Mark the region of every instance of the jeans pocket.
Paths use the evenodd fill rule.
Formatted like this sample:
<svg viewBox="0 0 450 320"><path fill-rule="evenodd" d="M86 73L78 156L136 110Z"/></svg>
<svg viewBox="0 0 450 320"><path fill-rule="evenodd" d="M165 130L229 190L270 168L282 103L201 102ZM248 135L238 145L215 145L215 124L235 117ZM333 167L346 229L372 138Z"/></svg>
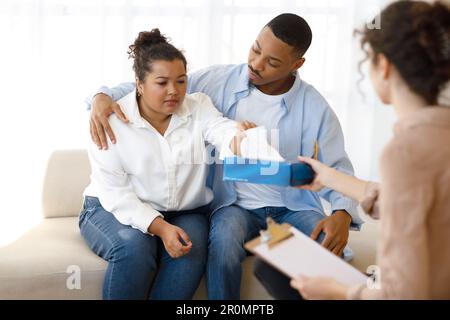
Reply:
<svg viewBox="0 0 450 320"><path fill-rule="evenodd" d="M95 212L100 205L98 199L94 197L90 197L86 196L84 200L83 207L83 208L80 213L79 218L79 226L81 229L82 224L88 219L91 214Z"/></svg>
<svg viewBox="0 0 450 320"><path fill-rule="evenodd" d="M81 227L85 219L85 216L87 211L86 209L82 209L82 210L79 215L79 220L78 224L80 229L81 229Z"/></svg>
<svg viewBox="0 0 450 320"><path fill-rule="evenodd" d="M98 198L97 197L85 196L84 201L83 207L84 209L88 209L92 208L95 209L100 206L101 206Z"/></svg>

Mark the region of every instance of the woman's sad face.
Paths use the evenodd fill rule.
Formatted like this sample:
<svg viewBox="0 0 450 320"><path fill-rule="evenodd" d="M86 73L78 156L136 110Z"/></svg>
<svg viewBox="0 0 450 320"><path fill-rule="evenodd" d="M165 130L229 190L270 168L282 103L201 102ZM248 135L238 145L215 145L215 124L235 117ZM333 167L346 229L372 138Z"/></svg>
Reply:
<svg viewBox="0 0 450 320"><path fill-rule="evenodd" d="M184 63L179 58L171 61L160 60L152 61L151 72L147 73L144 81L137 80L137 85L138 95L140 95L142 107L147 109L151 109L151 111L159 114L170 115L176 112L182 104L186 94L187 80L186 69Z"/></svg>

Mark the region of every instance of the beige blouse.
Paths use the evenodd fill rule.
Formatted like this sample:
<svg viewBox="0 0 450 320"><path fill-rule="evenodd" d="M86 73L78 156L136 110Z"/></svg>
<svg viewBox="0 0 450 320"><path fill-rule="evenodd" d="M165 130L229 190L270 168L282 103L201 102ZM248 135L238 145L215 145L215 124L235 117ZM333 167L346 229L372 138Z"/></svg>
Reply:
<svg viewBox="0 0 450 320"><path fill-rule="evenodd" d="M396 123L393 138L384 150L380 162L381 184L369 183L366 191L367 197L361 204L364 210L373 217L380 217L380 234L377 257L377 264L380 270L379 285L372 288L366 286L352 287L348 293L348 299L450 299L450 108L436 107L427 107Z"/></svg>

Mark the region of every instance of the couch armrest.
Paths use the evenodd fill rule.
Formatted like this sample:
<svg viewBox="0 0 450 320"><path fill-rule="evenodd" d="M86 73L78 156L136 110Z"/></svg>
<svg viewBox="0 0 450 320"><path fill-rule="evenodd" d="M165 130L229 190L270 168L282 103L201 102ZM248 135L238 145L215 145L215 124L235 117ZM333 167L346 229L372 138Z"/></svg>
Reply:
<svg viewBox="0 0 450 320"><path fill-rule="evenodd" d="M58 150L53 152L48 161L44 181L42 197L43 214L45 218L77 216L79 214L82 203L82 195L85 188L89 184L90 166L86 150Z"/></svg>

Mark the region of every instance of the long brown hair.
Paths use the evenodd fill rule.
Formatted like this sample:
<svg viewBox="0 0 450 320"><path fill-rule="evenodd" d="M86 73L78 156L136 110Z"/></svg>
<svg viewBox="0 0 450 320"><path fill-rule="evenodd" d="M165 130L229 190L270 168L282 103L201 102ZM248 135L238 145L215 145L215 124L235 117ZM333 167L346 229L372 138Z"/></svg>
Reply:
<svg viewBox="0 0 450 320"><path fill-rule="evenodd" d="M439 2L432 4L421 1L407 1L403 0L391 4L382 11L380 19L381 23L381 29L374 29L367 26L356 32L361 35L361 46L367 54L367 58L362 63L368 59L367 43L373 51L373 63L377 63L378 54L383 53L396 68L411 90L421 96L430 104L436 104L439 94L450 78L450 12L449 7Z"/></svg>

